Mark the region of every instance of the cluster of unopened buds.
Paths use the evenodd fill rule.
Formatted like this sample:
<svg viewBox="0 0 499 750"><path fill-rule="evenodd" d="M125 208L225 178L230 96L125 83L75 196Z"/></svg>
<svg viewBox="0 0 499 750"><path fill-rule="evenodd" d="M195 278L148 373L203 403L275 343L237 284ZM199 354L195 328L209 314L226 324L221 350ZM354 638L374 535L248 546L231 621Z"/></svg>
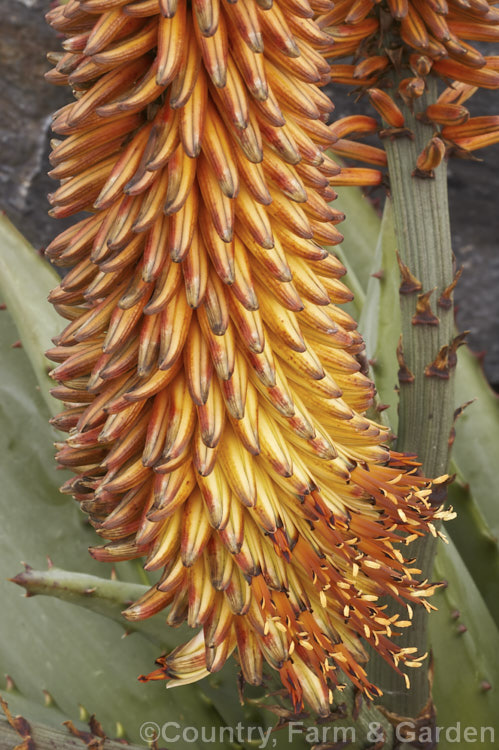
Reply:
<svg viewBox="0 0 499 750"><path fill-rule="evenodd" d="M97 559L110 562L141 557L156 583L124 613L132 621L164 611L170 627L186 622L198 632L190 642L158 660L158 669L145 679L170 679L172 684L187 684L221 668L231 653L236 651L244 678L253 685L262 682L263 661L279 672L298 712L305 702L318 714L328 715L333 689L347 677L370 698L380 694L365 672L365 641L398 670L420 664L422 657L393 640L433 591L399 549L423 534L439 535L437 522L450 514L432 499L432 482L419 475L416 458L389 450L387 429L366 416L375 391L358 362L363 343L353 319L339 306L353 298L341 279L345 268L328 248L340 242L342 213L331 206L336 185L380 183L379 169L340 167L325 149L383 166L385 152L346 136L378 130L376 119L360 115L327 125L333 106L321 87L330 81L348 83L366 92L390 129L404 131L404 116L388 84L391 73L406 65L411 75L397 89L406 105L416 101L432 73L454 81L422 115L439 128L420 168L429 172L447 148L474 150L497 133L462 106L478 85L498 85L499 75L492 58L483 58L461 39L480 38L499 23L499 13L482 0L392 2L306 0L72 0L51 10L47 19L65 38L48 79L72 87L76 99L54 115L53 174L62 184L50 197L53 217L87 213L49 245L47 256L67 271L50 299L67 324L48 356L56 362L54 394L65 406L53 424L70 434L59 446L58 461L76 474L62 489L75 497L106 544L91 551ZM406 605L407 618L390 613L378 600L386 595ZM335 61L353 55L353 64Z"/></svg>
<svg viewBox="0 0 499 750"><path fill-rule="evenodd" d="M411 110L418 107L418 117L436 130L418 159L415 174L421 177L432 176L434 170L446 156L470 157L472 152L499 141L499 116L472 117L464 104L480 88L495 89L499 87L499 56L485 56L468 42L497 42L499 38L499 10L486 0L388 0L382 3L371 0L341 1L317 19L318 25L330 34L333 41L325 53L332 60L331 81L351 86L360 95L365 94L383 119L382 129L373 118L349 118L348 128L340 122L341 137L380 132L382 136L410 135L405 127L404 105ZM381 166L387 163L384 150L369 145L346 141L332 146L335 153ZM435 102L419 107L419 101L427 89L427 81L430 76L444 82L442 90Z"/></svg>

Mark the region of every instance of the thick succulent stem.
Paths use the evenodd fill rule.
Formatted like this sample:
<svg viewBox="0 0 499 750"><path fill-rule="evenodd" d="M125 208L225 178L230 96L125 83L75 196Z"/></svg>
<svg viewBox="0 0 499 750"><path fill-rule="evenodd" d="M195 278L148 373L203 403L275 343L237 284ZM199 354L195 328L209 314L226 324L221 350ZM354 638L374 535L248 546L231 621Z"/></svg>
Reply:
<svg viewBox="0 0 499 750"><path fill-rule="evenodd" d="M447 182L445 161L435 170L432 177L414 176L417 158L434 134L433 126L425 124L416 116L436 99L436 82L431 81L425 94L415 102L414 113L405 108L406 123L414 137L387 137L386 144L395 226L402 278L400 299L402 326L399 360L400 401L397 450L417 453L426 476L435 477L445 473L447 467L454 406L452 373L455 362L453 346L453 315L450 301L441 296L453 281L453 266L447 194ZM410 670L411 687L408 691L402 678L381 660L373 660L372 680L384 691L382 701L386 708L401 716L418 716L429 698L428 659L420 669ZM416 646L420 655L427 651L427 613L423 607L416 607L413 624L397 641L404 646ZM409 548L410 556L416 558L415 567L421 569L421 577L431 579L436 539L430 535L412 543Z"/></svg>

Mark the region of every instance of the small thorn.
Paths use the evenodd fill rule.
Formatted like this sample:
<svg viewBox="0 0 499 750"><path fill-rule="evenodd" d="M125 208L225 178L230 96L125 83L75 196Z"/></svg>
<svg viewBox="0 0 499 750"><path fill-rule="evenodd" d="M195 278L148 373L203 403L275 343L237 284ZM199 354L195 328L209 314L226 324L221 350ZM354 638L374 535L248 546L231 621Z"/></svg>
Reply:
<svg viewBox="0 0 499 750"><path fill-rule="evenodd" d="M398 364L399 364L398 379L400 383L413 383L415 379L414 375L407 366L405 362L402 341L402 335L400 335L399 341L396 352Z"/></svg>
<svg viewBox="0 0 499 750"><path fill-rule="evenodd" d="M111 570L110 576L110 580L114 581L118 580L118 578L115 567L113 566Z"/></svg>
<svg viewBox="0 0 499 750"><path fill-rule="evenodd" d="M33 750L34 744L31 734L31 727L28 721L21 715L13 716L9 708L7 701L0 695L0 707L2 710L9 725L13 728L23 741L22 743L16 746L22 750Z"/></svg>
<svg viewBox="0 0 499 750"><path fill-rule="evenodd" d="M466 628L468 627L463 624L460 624L457 629L458 633L461 634L465 633L468 629Z"/></svg>
<svg viewBox="0 0 499 750"><path fill-rule="evenodd" d="M440 349L434 361L426 366L424 371L425 377L437 377L441 379L449 379L450 375L449 360L448 356L449 352L449 347L445 345L440 348Z"/></svg>
<svg viewBox="0 0 499 750"><path fill-rule="evenodd" d="M47 565L49 570L53 568L54 566L52 559L51 560L50 556L47 556Z"/></svg>
<svg viewBox="0 0 499 750"><path fill-rule="evenodd" d="M7 309L7 307L5 303L1 303L0 306L0 311L3 311Z"/></svg>
<svg viewBox="0 0 499 750"><path fill-rule="evenodd" d="M445 289L440 296L437 303L438 306L446 310L450 309L452 306L452 301L451 297L452 293L458 282L463 272L462 266L455 274L453 280Z"/></svg>
<svg viewBox="0 0 499 750"><path fill-rule="evenodd" d="M487 692L492 689L492 686L488 681L484 680L480 683L480 688L483 692Z"/></svg>
<svg viewBox="0 0 499 750"><path fill-rule="evenodd" d="M382 280L383 279L385 274L382 268L380 270L376 272L371 274L372 277L377 279Z"/></svg>
<svg viewBox="0 0 499 750"><path fill-rule="evenodd" d="M451 618L454 620L456 620L460 618L461 614L459 610L457 609L455 609L451 614Z"/></svg>
<svg viewBox="0 0 499 750"><path fill-rule="evenodd" d="M88 596L93 595L96 591L96 587L89 587L83 591L83 594Z"/></svg>
<svg viewBox="0 0 499 750"><path fill-rule="evenodd" d="M404 295L413 293L422 289L422 283L413 275L408 266L404 264L397 249L396 255L400 271L402 278L402 282L399 288L399 293Z"/></svg>
<svg viewBox="0 0 499 750"><path fill-rule="evenodd" d="M43 689L44 699L44 703L45 707L55 707L56 705L55 701L53 697L49 691L45 689Z"/></svg>
<svg viewBox="0 0 499 750"><path fill-rule="evenodd" d="M438 326L440 321L438 317L432 312L430 301L430 297L435 290L432 289L422 294L419 294L416 306L416 311L412 318L412 325L425 325Z"/></svg>
<svg viewBox="0 0 499 750"><path fill-rule="evenodd" d="M87 722L89 720L90 716L90 715L86 708L81 704L78 705L79 711L79 720L83 722Z"/></svg>
<svg viewBox="0 0 499 750"><path fill-rule="evenodd" d="M449 356L448 354L449 362L449 366L451 369L456 367L457 363L457 357L456 353L458 348L464 344L469 331L466 330L456 336L452 341L449 348Z"/></svg>
<svg viewBox="0 0 499 750"><path fill-rule="evenodd" d="M22 348L22 344L20 340L16 340L11 346L11 348L15 349Z"/></svg>
<svg viewBox="0 0 499 750"><path fill-rule="evenodd" d="M434 361L425 367L425 375L428 377L438 377L444 379L449 379L450 371L457 366L457 350L465 341L468 331L465 331L454 338L449 346L443 345ZM461 413L458 409L455 418ZM468 405L466 404L463 409Z"/></svg>
<svg viewBox="0 0 499 750"><path fill-rule="evenodd" d="M17 687L13 679L10 675L6 674L5 677L6 679L6 683L5 688L6 692L12 692L17 691Z"/></svg>
<svg viewBox="0 0 499 750"><path fill-rule="evenodd" d="M376 410L379 414L380 413L384 411L390 407L390 405L388 404L383 404L381 403L376 406Z"/></svg>
<svg viewBox="0 0 499 750"><path fill-rule="evenodd" d="M476 397L466 402L462 405L455 409L454 414L454 424L457 420L462 414L467 407L474 403L477 399Z"/></svg>
<svg viewBox="0 0 499 750"><path fill-rule="evenodd" d="M89 727L93 735L106 740L106 736L103 729L101 724L96 718L95 714L92 714L88 722Z"/></svg>
<svg viewBox="0 0 499 750"><path fill-rule="evenodd" d="M63 722L63 724L73 736L77 737L82 740L84 744L88 747L95 747L95 737L91 733L82 731L76 728L71 720L67 720ZM85 721L88 716L88 712L80 705L80 720ZM87 714L82 719L81 715L82 710Z"/></svg>

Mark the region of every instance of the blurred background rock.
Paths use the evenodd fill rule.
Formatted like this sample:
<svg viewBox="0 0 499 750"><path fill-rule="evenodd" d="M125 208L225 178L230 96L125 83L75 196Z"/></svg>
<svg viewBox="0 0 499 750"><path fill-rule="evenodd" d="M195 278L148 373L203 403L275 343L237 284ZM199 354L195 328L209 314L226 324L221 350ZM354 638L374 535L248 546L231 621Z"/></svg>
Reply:
<svg viewBox="0 0 499 750"><path fill-rule="evenodd" d="M69 91L44 83L43 74L49 67L46 58L46 51L59 47L55 34L45 25L44 14L50 7L50 0L0 0L0 207L36 247L41 249L65 226L63 221L54 222L48 215L47 193L55 190L55 183L47 176L51 113L69 100ZM485 352L484 366L489 382L499 389L499 145L477 153L483 161L450 160L449 169L449 184L454 251L464 271L455 293L458 326L462 330L470 330L469 343L475 352ZM487 91L476 95L470 102L472 114L499 114L499 92ZM333 93L337 117L360 111L344 88L339 85Z"/></svg>

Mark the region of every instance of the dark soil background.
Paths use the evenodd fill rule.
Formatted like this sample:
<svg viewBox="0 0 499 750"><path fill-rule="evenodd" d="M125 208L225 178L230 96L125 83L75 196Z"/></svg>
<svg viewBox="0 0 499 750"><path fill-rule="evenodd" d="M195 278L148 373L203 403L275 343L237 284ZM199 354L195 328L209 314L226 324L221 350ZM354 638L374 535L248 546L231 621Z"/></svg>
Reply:
<svg viewBox="0 0 499 750"><path fill-rule="evenodd" d="M50 114L68 100L68 90L44 83L43 74L49 67L46 58L46 51L59 47L57 40L44 21L44 14L50 6L49 0L0 0L0 207L37 248L43 248L63 227L65 222L49 219L46 194L54 190L56 184L47 177L50 130ZM458 324L461 330L470 330L469 343L475 352L485 352L484 366L487 377L495 387L499 388L499 145L477 153L483 161L452 160L449 166L449 184L454 251L464 272L455 293ZM484 91L476 95L469 103L474 114L499 114L499 92ZM337 117L359 111L342 87L338 87L333 93Z"/></svg>

